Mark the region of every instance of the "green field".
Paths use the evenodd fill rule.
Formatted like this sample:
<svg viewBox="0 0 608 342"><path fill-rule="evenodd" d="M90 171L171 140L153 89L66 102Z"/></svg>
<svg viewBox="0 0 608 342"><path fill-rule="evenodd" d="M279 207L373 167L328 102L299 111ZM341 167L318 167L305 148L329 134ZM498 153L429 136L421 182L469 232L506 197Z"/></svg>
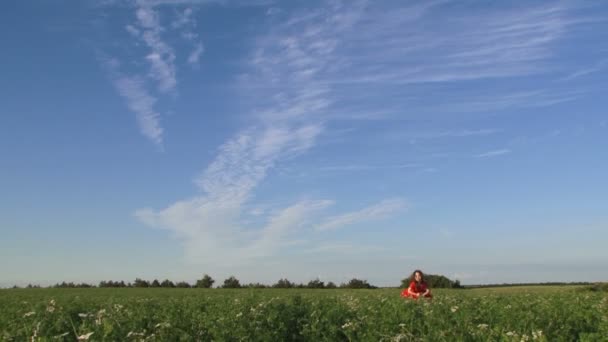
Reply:
<svg viewBox="0 0 608 342"><path fill-rule="evenodd" d="M78 339L95 341L366 341L608 341L608 296L606 292L593 292L579 286L548 287L522 287L452 290L434 290L434 300L411 301L400 298L398 289L356 290L260 289L140 289L136 288L114 289L101 288L83 289L0 289L0 340L5 341L74 341Z"/></svg>

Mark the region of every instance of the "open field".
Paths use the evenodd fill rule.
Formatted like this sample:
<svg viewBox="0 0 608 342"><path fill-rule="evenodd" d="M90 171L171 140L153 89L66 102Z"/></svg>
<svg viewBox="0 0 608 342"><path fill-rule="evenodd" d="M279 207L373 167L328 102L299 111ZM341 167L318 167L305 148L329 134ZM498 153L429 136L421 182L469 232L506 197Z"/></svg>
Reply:
<svg viewBox="0 0 608 342"><path fill-rule="evenodd" d="M20 289L0 290L0 341L74 341L80 336L81 340L103 341L241 341L452 341L456 340L475 341L608 341L608 293L592 292L582 287L533 286L453 290L434 290L435 298L431 301L413 301L399 298L399 289L355 290L258 289L98 289Z"/></svg>

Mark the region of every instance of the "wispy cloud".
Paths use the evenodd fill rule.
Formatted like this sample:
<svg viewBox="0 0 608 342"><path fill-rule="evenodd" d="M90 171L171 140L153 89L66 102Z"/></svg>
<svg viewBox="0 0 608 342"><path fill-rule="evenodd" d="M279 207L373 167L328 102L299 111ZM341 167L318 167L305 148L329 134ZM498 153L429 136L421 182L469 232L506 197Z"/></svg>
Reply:
<svg viewBox="0 0 608 342"><path fill-rule="evenodd" d="M129 107L136 115L139 126L143 135L150 139L158 145L162 145L162 138L163 130L160 124L160 114L153 108L156 100L153 96L151 96L145 88L145 84L140 78L134 77L121 76L113 81L120 95L126 99Z"/></svg>
<svg viewBox="0 0 608 342"><path fill-rule="evenodd" d="M574 72L563 78L559 80L562 81L568 81L581 77L594 74L601 71L607 67L608 65L608 59L605 59L598 62L591 66L583 68Z"/></svg>
<svg viewBox="0 0 608 342"><path fill-rule="evenodd" d="M552 82L543 82L532 87L512 89L496 86L478 88L449 86L458 83L484 82L493 79L551 76L556 72L554 61L559 55L559 44L567 39L573 39L575 29L585 25L593 25L592 20L577 13L569 3L558 3L549 5L501 6L451 6L449 1L394 3L359 1L347 5L337 0L323 10L303 11L276 25L279 33L270 36L277 50L265 49L253 56L254 61L259 61L270 82L243 82L241 86L265 91L280 89L282 95L302 91L302 86L314 81L316 91L321 95L331 93L331 97L321 96L317 105L325 110L327 119L352 120L365 120L421 117L456 112L482 112L514 108L550 106L579 98L586 90L573 91L556 88ZM291 63L278 70L273 63L281 63L286 58L291 58ZM294 116L306 110L294 108ZM266 113L271 118L274 112Z"/></svg>
<svg viewBox="0 0 608 342"><path fill-rule="evenodd" d="M181 37L191 44L192 50L189 54L187 60L188 63L193 66L197 66L205 48L199 38L199 34L196 32L197 22L194 17L195 10L191 7L187 7L182 11L177 12L175 17L171 25L172 29L181 29Z"/></svg>
<svg viewBox="0 0 608 342"><path fill-rule="evenodd" d="M269 217L266 225L260 228L240 225L239 218L241 211L240 202L228 200L220 201L213 198L201 196L190 200L178 202L167 208L158 212L148 209L142 209L135 212L136 217L150 226L163 228L172 231L178 239L182 241L188 261L194 263L206 263L218 265L233 266L247 264L253 262L257 259L273 255L282 248L301 243L296 238L301 231L306 228L313 213L329 206L334 202L328 200L302 201L278 211Z"/></svg>
<svg viewBox="0 0 608 342"><path fill-rule="evenodd" d="M382 165L366 165L360 164L358 165L354 164L348 165L344 165L326 166L318 167L317 170L322 171L373 171L389 169L401 169L420 168L424 165L415 163L411 163L409 164Z"/></svg>
<svg viewBox="0 0 608 342"><path fill-rule="evenodd" d="M204 194L193 199L178 202L160 211L145 209L136 212L136 216L145 223L169 229L181 240L191 261L207 263L220 260L234 262L271 255L287 245L297 242L288 238L296 227L313 227L314 212L326 208L334 202L327 200L303 201L289 207L277 210L271 217L256 211L255 220L267 218L268 224L261 228L243 223L250 212L246 209L256 188L280 162L305 152L314 147L318 136L324 132L323 114L332 102L332 90L318 82L323 70L329 67L336 42L334 36L341 30L348 29L353 20L341 6L331 12L319 11L290 18L258 39L249 64L249 72L241 77L240 84L265 84L270 86L257 89L254 95L254 124L243 129L221 146L215 159L195 182ZM342 219L343 223L382 218L405 206L402 200L395 199L385 201ZM287 89L281 86L296 81L299 87ZM324 225L338 226L338 221Z"/></svg>
<svg viewBox="0 0 608 342"><path fill-rule="evenodd" d="M379 203L360 210L332 217L316 226L316 230L321 231L325 231L338 229L350 225L362 222L384 218L406 209L408 204L402 199L397 198L395 199L390 199L382 201Z"/></svg>
<svg viewBox="0 0 608 342"><path fill-rule="evenodd" d="M550 61L556 54L555 43L580 21L573 17L565 3L542 6L528 5L525 11L507 6L470 8L446 6L446 1L404 3L328 1L309 9L296 6L288 11L281 9L266 17L270 22L263 33L253 38L251 55L242 68L248 71L239 76L237 90L252 112L244 113L249 122L218 149L217 155L195 182L203 193L193 199L178 202L158 211L148 209L136 212L142 221L169 229L183 244L192 260L203 262L225 258L229 260L266 256L295 241L287 237L294 233L285 227L314 219L313 214L331 204L326 200L300 202L288 207L253 215L258 222L266 218L269 224L262 226L244 225L258 186L267 180L278 164L315 148L321 135L333 135L328 122L335 119L386 118L387 114L408 116L427 115L402 108L423 98L436 104L435 86L444 84L448 92L459 87L448 87L457 82L481 81L500 78L528 77L550 72ZM406 209L407 203L398 197L353 212L334 215L321 222L304 224L319 233L390 216ZM543 105L564 101L547 90L517 90L521 95L505 99L505 90L494 89L488 104L477 94L463 92L451 98L452 102L463 101L462 112L471 107L486 108L493 106L529 105L539 92L547 91ZM486 136L497 132L491 129L430 132L425 138ZM146 1L150 9L171 3L192 4L184 1ZM183 12L174 22L175 27L186 27L189 13ZM483 158L501 155L511 151L504 149L479 154L475 157ZM377 166L346 165L353 171ZM191 54L188 59L196 62L199 57ZM436 21L443 25L428 25ZM142 23L137 29L145 31Z"/></svg>
<svg viewBox="0 0 608 342"><path fill-rule="evenodd" d="M160 123L160 114L156 111L154 107L157 100L147 89L145 80L141 77L122 74L120 71L120 63L117 59L104 56L99 58L104 68L107 72L114 86L120 95L126 100L128 108L136 115L137 122L141 133L146 137L162 148L163 142L163 129Z"/></svg>
<svg viewBox="0 0 608 342"><path fill-rule="evenodd" d="M140 2L136 12L137 24L141 30L140 39L151 49L145 59L150 63L150 71L149 75L158 82L158 87L159 91L164 92L174 91L177 85L176 74L176 68L174 62L175 58L175 54L172 48L160 38L163 28L160 24L158 12L144 2Z"/></svg>
<svg viewBox="0 0 608 342"><path fill-rule="evenodd" d="M161 4L152 1L137 0L133 1L119 1L107 3L106 6L125 5L127 10L132 11L132 21L125 25L124 29L135 42L137 46L144 45L146 50L143 54L137 49L129 47L121 50L127 50L129 57L121 56L125 52L112 54L104 51L104 55L112 56L102 59L119 94L124 97L130 110L135 113L143 135L162 147L163 139L163 131L160 118L162 114L153 107L165 96L170 95L175 98L178 86L176 56L175 50L163 36L167 32L167 28L161 24L161 14L166 15L167 11L161 12L156 6ZM193 51L187 56L187 63L191 65L197 65L204 51L203 46L194 30L196 26L196 22L193 16L194 11L191 7L172 12L175 17L169 28L181 31L181 35L193 46ZM140 69L142 64L147 66L146 70ZM133 55L137 56L134 60Z"/></svg>
<svg viewBox="0 0 608 342"><path fill-rule="evenodd" d="M473 157L480 158L485 158L494 157L506 154L511 153L511 150L509 149L497 149L499 150L494 150L479 154L478 154Z"/></svg>

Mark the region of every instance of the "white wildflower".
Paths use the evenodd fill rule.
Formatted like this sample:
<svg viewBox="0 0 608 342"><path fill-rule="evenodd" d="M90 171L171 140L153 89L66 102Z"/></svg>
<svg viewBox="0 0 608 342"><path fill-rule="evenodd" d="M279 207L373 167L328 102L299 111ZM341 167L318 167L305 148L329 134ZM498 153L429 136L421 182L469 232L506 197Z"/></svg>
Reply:
<svg viewBox="0 0 608 342"><path fill-rule="evenodd" d="M48 305L46 309L47 312L52 313L55 311L55 307L56 303L54 299L50 300Z"/></svg>
<svg viewBox="0 0 608 342"><path fill-rule="evenodd" d="M30 312L25 313L23 317L28 317L35 314L35 313L34 311L30 311Z"/></svg>
<svg viewBox="0 0 608 342"><path fill-rule="evenodd" d="M478 324L477 328L478 327L480 329L484 329L488 328L488 324Z"/></svg>
<svg viewBox="0 0 608 342"><path fill-rule="evenodd" d="M397 342L404 341L402 340L407 340L408 335L404 334L397 334L399 335L395 335L392 339L392 341Z"/></svg>
<svg viewBox="0 0 608 342"><path fill-rule="evenodd" d="M162 322L164 323L159 323L155 325L155 328L169 328L171 326L170 323L166 322Z"/></svg>
<svg viewBox="0 0 608 342"><path fill-rule="evenodd" d="M77 315L81 318L85 318L89 316L87 313L80 313Z"/></svg>
<svg viewBox="0 0 608 342"><path fill-rule="evenodd" d="M35 328L31 337L31 341L36 341L37 339L38 333L40 326L41 322L38 322Z"/></svg>
<svg viewBox="0 0 608 342"><path fill-rule="evenodd" d="M454 306L451 308L451 312L453 312L453 313L457 311L459 308L458 306Z"/></svg>
<svg viewBox="0 0 608 342"><path fill-rule="evenodd" d="M540 339L543 335L543 334L542 330L532 331L533 340Z"/></svg>
<svg viewBox="0 0 608 342"><path fill-rule="evenodd" d="M342 324L342 329L346 329L352 326L353 324L352 322L349 322L345 323L343 326Z"/></svg>
<svg viewBox="0 0 608 342"><path fill-rule="evenodd" d="M78 341L84 341L89 339L92 334L93 336L94 332L92 332L78 336Z"/></svg>
<svg viewBox="0 0 608 342"><path fill-rule="evenodd" d="M243 314L244 313L240 312L236 315L236 318L240 318Z"/></svg>

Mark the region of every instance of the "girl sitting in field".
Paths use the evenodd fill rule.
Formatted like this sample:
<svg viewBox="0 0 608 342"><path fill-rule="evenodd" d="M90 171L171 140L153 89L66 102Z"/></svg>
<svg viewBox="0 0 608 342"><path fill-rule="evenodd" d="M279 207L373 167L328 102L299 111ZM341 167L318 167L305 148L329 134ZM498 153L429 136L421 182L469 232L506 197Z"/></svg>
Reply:
<svg viewBox="0 0 608 342"><path fill-rule="evenodd" d="M408 288L404 289L401 293L401 297L408 298L416 299L420 297L432 298L431 292L428 288L427 284L424 280L424 276L421 270L415 270L412 275L410 284Z"/></svg>

